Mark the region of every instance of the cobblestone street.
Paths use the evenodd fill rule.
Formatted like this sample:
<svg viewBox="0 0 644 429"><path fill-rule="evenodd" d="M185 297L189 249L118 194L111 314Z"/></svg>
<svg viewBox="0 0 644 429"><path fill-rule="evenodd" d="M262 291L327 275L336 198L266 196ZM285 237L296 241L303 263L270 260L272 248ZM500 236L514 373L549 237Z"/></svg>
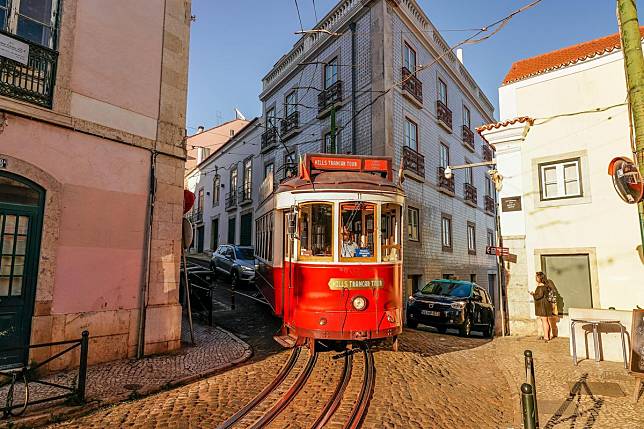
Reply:
<svg viewBox="0 0 644 429"><path fill-rule="evenodd" d="M533 338L507 337L490 341L479 337L463 338L450 334L443 335L422 328L418 330L406 330L401 337L400 352L394 353L384 345L375 351L376 387L363 428L521 428L518 390L524 376L523 351L528 348L534 351L542 428L632 428L644 426L644 400L635 405L629 402L634 383L618 363L604 362L597 366L594 362L584 361L575 369L568 354L566 338L546 344ZM107 408L90 415L54 426L58 428L103 428L107 427L182 428L213 427L223 422L269 384L287 359L289 352L280 349L270 337L279 324L262 305L243 297L237 298L238 311L232 312L224 304L229 293L222 287L215 296L221 306L215 314L215 323L222 325L258 349L251 360L233 369L179 388ZM340 376L341 360L332 360L333 352L322 353L310 379L296 398L271 424L272 428L309 428L331 394ZM363 365L360 356L356 354L352 377L345 394L345 400L326 427L339 428L346 419L358 394ZM590 386L598 390L592 395L569 395L575 384L585 373ZM243 420L243 428L275 401L284 388L269 396L267 403ZM295 374L304 365L305 357L300 357L296 365ZM607 382L613 388L602 394Z"/></svg>

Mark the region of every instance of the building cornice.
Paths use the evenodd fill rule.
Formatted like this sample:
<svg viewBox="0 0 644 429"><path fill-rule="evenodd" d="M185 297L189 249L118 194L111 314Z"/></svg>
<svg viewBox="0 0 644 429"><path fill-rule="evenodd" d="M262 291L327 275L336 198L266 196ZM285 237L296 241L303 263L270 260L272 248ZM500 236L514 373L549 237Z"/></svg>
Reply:
<svg viewBox="0 0 644 429"><path fill-rule="evenodd" d="M484 140L497 149L497 145L516 142L517 143L524 141L534 121L531 117L520 117L509 120L495 123L487 124L477 128L476 130Z"/></svg>

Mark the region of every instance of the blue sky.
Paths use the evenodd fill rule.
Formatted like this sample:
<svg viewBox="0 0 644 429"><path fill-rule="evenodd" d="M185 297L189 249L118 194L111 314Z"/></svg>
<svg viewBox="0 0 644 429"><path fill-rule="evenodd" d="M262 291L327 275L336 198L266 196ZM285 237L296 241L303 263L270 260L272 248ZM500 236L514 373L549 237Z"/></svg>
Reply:
<svg viewBox="0 0 644 429"><path fill-rule="evenodd" d="M234 117L234 107L239 108L248 118L261 114L261 106L258 99L261 88L261 79L277 60L289 50L299 37L293 33L300 27L294 0L193 0L192 7L197 20L192 24L190 46L190 60L187 125L189 134L194 133L198 125L211 126ZM543 0L539 5L515 17L501 32L484 42L464 47L464 63L493 103L498 108L498 86L514 61L617 32L614 0ZM417 0L435 26L452 45L469 36L471 32L445 30L477 28L495 21L531 1L529 0ZM314 2L320 19L336 4L337 0L298 0L304 28L311 28L315 22Z"/></svg>

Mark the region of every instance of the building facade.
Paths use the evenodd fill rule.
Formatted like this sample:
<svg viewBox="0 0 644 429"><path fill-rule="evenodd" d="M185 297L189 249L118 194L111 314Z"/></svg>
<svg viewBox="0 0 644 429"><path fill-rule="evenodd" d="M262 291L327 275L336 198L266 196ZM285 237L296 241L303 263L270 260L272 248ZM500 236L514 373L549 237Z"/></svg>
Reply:
<svg viewBox="0 0 644 429"><path fill-rule="evenodd" d="M228 141L241 129L247 125L249 121L237 118L236 119L228 121L207 130L202 127L198 127L197 133L188 138L187 150L186 173L192 170L212 153L217 150Z"/></svg>
<svg viewBox="0 0 644 429"><path fill-rule="evenodd" d="M0 349L80 338L82 330L90 331L89 363L167 351L180 346L181 316L178 291L185 149L184 145L190 11L190 0L135 0L127 2L55 0L29 1L0 2L0 218L2 233L0 277ZM18 365L29 360L41 361L62 348L55 347L0 354L0 366ZM78 364L78 353L65 355L51 363L51 369Z"/></svg>
<svg viewBox="0 0 644 429"><path fill-rule="evenodd" d="M432 279L450 277L476 281L496 295L496 259L485 253L485 247L495 241L495 196L486 168L456 170L453 179L445 179L443 169L447 166L492 160L492 149L473 131L478 125L492 121L493 106L419 6L415 0L392 1L386 0L342 0L315 26L316 30L304 36L273 67L264 78L261 98L263 111L260 164L273 165L276 180L280 180L292 172L302 154L314 152L391 156L396 167L402 165L405 176L407 237L405 251L406 292L410 293Z"/></svg>
<svg viewBox="0 0 644 429"><path fill-rule="evenodd" d="M624 203L617 195L607 171L612 159L619 156L632 157L623 58L617 34L517 62L513 65L499 91L502 122L481 127L480 132L496 149L499 170L505 177L501 194L501 222L503 242L517 258L516 263L508 263L509 276L508 293L511 332L516 334L537 332L532 297L527 293L536 287L535 272L543 270L555 283L561 296L558 305L561 314L560 335L568 335L570 316L618 319L630 329L630 310L644 302L644 293L640 286L644 270L637 210L635 206ZM616 351L619 360L620 344L613 347L604 346L605 353Z"/></svg>
<svg viewBox="0 0 644 429"><path fill-rule="evenodd" d="M195 204L189 215L194 231L191 252L211 254L219 244L235 244L249 246L253 245L255 225L254 213L259 201L260 186L266 177L273 177L272 165L261 163L259 150L262 130L260 117L249 122L224 144L206 158L186 175L187 189L195 193ZM198 135L188 138L187 144L191 146Z"/></svg>

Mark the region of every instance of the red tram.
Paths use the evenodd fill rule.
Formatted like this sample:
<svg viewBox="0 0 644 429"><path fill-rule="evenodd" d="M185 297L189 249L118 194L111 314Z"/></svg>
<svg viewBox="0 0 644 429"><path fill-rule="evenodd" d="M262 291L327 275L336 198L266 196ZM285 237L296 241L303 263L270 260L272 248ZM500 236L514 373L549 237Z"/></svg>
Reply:
<svg viewBox="0 0 644 429"><path fill-rule="evenodd" d="M276 338L284 345L302 344L310 340L365 341L392 337L397 348L396 336L402 331L402 213L404 194L399 184L393 180L391 158L318 154L307 154L300 164L298 175L284 181L271 193L272 178L267 178L262 187L262 194L267 195L256 212L256 255L258 262L256 273L257 285L277 315L283 318L283 336Z"/></svg>

